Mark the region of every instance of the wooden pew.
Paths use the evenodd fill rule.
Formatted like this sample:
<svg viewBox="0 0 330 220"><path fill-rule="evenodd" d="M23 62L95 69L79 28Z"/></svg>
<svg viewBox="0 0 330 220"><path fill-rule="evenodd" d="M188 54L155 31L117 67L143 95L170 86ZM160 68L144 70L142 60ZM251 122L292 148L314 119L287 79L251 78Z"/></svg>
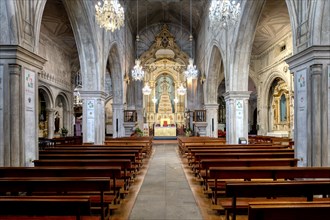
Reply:
<svg viewBox="0 0 330 220"><path fill-rule="evenodd" d="M109 204L114 201L118 198L120 189L117 186L117 179L121 177L121 167L106 166L88 167L81 167L54 166L50 167L0 167L0 177L108 177L109 181L111 185L113 191L112 196L107 195L107 200Z"/></svg>
<svg viewBox="0 0 330 220"><path fill-rule="evenodd" d="M130 159L132 163L135 163L136 155L134 154L41 154L43 155L39 155L39 159Z"/></svg>
<svg viewBox="0 0 330 220"><path fill-rule="evenodd" d="M249 159L204 159L199 162L199 174L203 180L206 190L208 190L209 168L212 167L268 167L272 166L291 167L296 167L297 165L298 159L290 158L253 158Z"/></svg>
<svg viewBox="0 0 330 220"><path fill-rule="evenodd" d="M128 190L129 186L129 182L133 177L136 168L132 165L132 163L130 159L109 159L111 160L95 159L86 160L82 159L53 159L49 160L34 160L33 162L35 166L35 167L52 166L65 166L84 167L105 166L103 167L110 166L117 166L121 167L121 175L120 179L124 179L124 190Z"/></svg>
<svg viewBox="0 0 330 220"><path fill-rule="evenodd" d="M209 179L214 179L213 200L214 204L217 204L218 192L223 191L225 181L229 179L231 180L235 179L240 180L263 179L275 180L282 179L287 179L310 178L323 178L330 179L330 167L209 167L210 173Z"/></svg>
<svg viewBox="0 0 330 220"><path fill-rule="evenodd" d="M152 137L122 137L124 138L106 139L105 141L105 145L122 144L124 144L128 146L136 144L140 144L140 145L144 146L147 152L145 152L149 155L150 155L152 148Z"/></svg>
<svg viewBox="0 0 330 220"><path fill-rule="evenodd" d="M87 216L91 216L91 206L89 197L76 197L60 196L49 198L50 197L30 196L26 196L22 197L0 197L0 216L6 217L7 216L11 216L17 218L21 218L21 216L76 216L76 219L79 220L83 215ZM99 217L90 217L93 219L99 219ZM46 217L43 219L47 219Z"/></svg>
<svg viewBox="0 0 330 220"><path fill-rule="evenodd" d="M232 220L236 220L236 206L237 198L244 197L252 198L259 197L276 197L274 198L283 197L305 197L309 201L313 201L313 195L330 195L330 180L326 181L284 181L262 182L227 182L225 186L226 196L232 198ZM228 216L228 210L227 211L227 218Z"/></svg>
<svg viewBox="0 0 330 220"><path fill-rule="evenodd" d="M248 210L248 220L279 220L277 219L286 220L290 220L297 219L302 220L321 219L325 219L329 218L330 208L330 201L315 201L313 202L281 202L261 203L263 204L255 203L250 203Z"/></svg>
<svg viewBox="0 0 330 220"><path fill-rule="evenodd" d="M271 153L196 153L194 156L194 161L200 161L204 159L239 159L258 158L294 158L294 153L292 152L282 153L284 152L276 153L278 152L273 152Z"/></svg>
<svg viewBox="0 0 330 220"><path fill-rule="evenodd" d="M39 151L39 158L41 158L45 155L49 155L54 154L54 155L61 154L104 154L102 155L109 154L134 154L135 156L134 162L133 160L132 163L135 163L140 166L142 165L142 160L143 160L142 156L142 152L140 150L130 149L131 150L124 149L104 150L68 150L65 149L61 150L47 150Z"/></svg>
<svg viewBox="0 0 330 220"><path fill-rule="evenodd" d="M92 192L97 191L99 192L100 200L101 220L105 219L105 215L107 210L104 204L104 193L110 190L109 178L76 177L16 177L4 177L0 179L0 193L5 193L12 192L10 193L25 192L31 193L34 192Z"/></svg>
<svg viewBox="0 0 330 220"><path fill-rule="evenodd" d="M257 158L258 153L259 154L271 154L275 153L275 155L281 153L285 154L289 153L290 157L294 155L294 150L285 148L286 149L243 149L245 148L237 149L224 149L214 148L212 149L191 149L189 153L188 160L189 164L194 163L194 164L198 163L200 158L199 159L197 155L203 155L201 154L207 155L211 155L228 154L226 155L240 154L244 155L246 153L251 154L255 154ZM213 155L212 158L214 158Z"/></svg>

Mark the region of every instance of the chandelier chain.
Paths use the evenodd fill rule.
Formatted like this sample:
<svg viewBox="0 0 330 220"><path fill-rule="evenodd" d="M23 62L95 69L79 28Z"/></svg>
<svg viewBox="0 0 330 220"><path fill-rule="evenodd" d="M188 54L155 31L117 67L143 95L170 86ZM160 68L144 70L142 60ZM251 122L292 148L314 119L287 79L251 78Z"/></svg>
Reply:
<svg viewBox="0 0 330 220"><path fill-rule="evenodd" d="M139 40L140 40L139 36L138 27L138 15L139 1L137 0L137 27L136 44L136 55L135 66L133 68L132 72L132 76L133 80L140 81L142 81L144 78L144 73L145 75L142 65L141 67L141 62L138 58L138 52Z"/></svg>
<svg viewBox="0 0 330 220"><path fill-rule="evenodd" d="M196 65L194 65L193 52L192 53L193 48L193 44L192 27L192 5L191 0L190 1L190 33L189 40L191 45L190 48L190 52L189 65L188 63L187 68L184 72L185 75L187 79L196 79L198 76L198 71Z"/></svg>
<svg viewBox="0 0 330 220"><path fill-rule="evenodd" d="M116 0L100 0L95 6L96 13L95 16L97 22L101 28L105 28L107 32L108 31L114 32L115 30L119 29L124 26L125 17L124 12L124 10L120 3Z"/></svg>

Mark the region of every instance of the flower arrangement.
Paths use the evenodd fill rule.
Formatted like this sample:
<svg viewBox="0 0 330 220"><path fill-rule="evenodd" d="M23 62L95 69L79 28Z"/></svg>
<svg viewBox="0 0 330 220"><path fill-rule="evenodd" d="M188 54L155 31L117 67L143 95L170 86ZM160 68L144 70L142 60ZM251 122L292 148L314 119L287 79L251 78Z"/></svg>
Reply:
<svg viewBox="0 0 330 220"><path fill-rule="evenodd" d="M187 137L192 136L192 130L189 128L187 128L185 132L185 134Z"/></svg>
<svg viewBox="0 0 330 220"><path fill-rule="evenodd" d="M62 137L66 137L68 133L68 129L64 127L60 129L60 133Z"/></svg>

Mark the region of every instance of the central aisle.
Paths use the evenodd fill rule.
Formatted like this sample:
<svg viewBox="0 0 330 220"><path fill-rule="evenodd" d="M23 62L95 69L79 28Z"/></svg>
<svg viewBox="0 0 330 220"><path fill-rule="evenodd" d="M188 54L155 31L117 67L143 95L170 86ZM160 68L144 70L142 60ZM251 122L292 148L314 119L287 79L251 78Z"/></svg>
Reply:
<svg viewBox="0 0 330 220"><path fill-rule="evenodd" d="M149 162L149 167L143 183L139 192L130 216L130 220L135 220L148 219L153 220L157 219L162 220L176 220L178 219L183 220L202 219L201 214L185 176L180 159L176 152L177 144L154 144L155 151Z"/></svg>

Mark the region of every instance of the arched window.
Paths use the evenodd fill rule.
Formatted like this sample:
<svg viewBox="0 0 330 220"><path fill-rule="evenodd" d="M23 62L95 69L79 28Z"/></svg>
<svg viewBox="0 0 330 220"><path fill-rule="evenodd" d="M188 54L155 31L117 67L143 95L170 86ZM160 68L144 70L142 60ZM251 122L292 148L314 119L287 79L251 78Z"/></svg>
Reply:
<svg viewBox="0 0 330 220"><path fill-rule="evenodd" d="M287 114L286 103L286 99L285 94L283 94L281 95L280 104L280 121L283 122L287 121Z"/></svg>

